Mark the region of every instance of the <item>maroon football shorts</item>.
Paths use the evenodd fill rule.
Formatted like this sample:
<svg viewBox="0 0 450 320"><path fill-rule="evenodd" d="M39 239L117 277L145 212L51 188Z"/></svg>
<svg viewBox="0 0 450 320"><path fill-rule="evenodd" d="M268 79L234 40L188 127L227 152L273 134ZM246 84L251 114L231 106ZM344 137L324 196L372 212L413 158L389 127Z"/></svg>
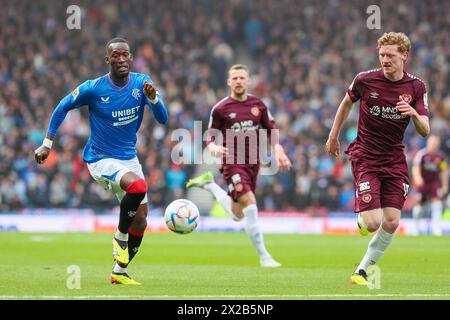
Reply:
<svg viewBox="0 0 450 320"><path fill-rule="evenodd" d="M223 175L226 182L227 183L228 193L235 202L243 195L251 190L255 194L256 183L259 170L259 165L228 165L224 164L220 170Z"/></svg>
<svg viewBox="0 0 450 320"><path fill-rule="evenodd" d="M423 204L431 200L431 199L438 198L439 185L439 181L438 183L434 183L430 184L424 183L418 190L421 195L421 203Z"/></svg>
<svg viewBox="0 0 450 320"><path fill-rule="evenodd" d="M408 193L409 185L408 170L406 162L403 158L399 162L392 162L382 165L378 165L370 164L365 161L351 161L352 167L352 172L354 177L355 197L355 212L362 212L374 209L389 207L396 208L402 210L405 201Z"/></svg>

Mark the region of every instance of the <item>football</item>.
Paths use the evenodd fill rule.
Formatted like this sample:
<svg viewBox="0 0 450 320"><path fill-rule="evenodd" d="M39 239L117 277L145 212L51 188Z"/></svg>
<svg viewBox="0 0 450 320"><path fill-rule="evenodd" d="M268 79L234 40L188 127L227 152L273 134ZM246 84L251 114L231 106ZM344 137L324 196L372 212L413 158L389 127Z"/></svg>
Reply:
<svg viewBox="0 0 450 320"><path fill-rule="evenodd" d="M166 207L165 214L165 221L168 228L172 231L179 234L186 234L190 233L196 229L198 225L200 216L199 211L196 205L192 202L186 199L177 199L172 202Z"/></svg>

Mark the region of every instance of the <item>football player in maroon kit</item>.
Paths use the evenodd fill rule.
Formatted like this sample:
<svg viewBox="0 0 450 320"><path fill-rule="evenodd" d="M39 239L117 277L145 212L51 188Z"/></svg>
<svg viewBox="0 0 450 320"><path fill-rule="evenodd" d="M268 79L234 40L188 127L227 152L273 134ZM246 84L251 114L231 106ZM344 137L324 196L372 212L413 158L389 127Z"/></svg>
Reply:
<svg viewBox="0 0 450 320"><path fill-rule="evenodd" d="M419 150L414 157L412 170L413 180L413 186L418 190L421 195L419 202L413 209L413 216L416 223L416 234L420 234L420 220L424 206L429 205L431 209L431 230L434 235L438 236L442 235L440 221L443 210L443 205L442 198L448 193L448 174L446 161L444 153L439 151L440 145L440 138L436 135L430 135L426 144L426 148Z"/></svg>
<svg viewBox="0 0 450 320"><path fill-rule="evenodd" d="M222 157L222 166L220 170L228 186L228 193L215 183L212 172L207 172L187 182L187 188L200 187L212 193L225 210L232 216L234 220L239 221L245 218L245 229L260 258L260 266L265 267L278 267L282 265L271 257L265 246L262 232L258 223L258 209L255 194L256 182L260 166L259 150L260 130L265 129L269 131L268 137L276 137L271 141L274 145L276 164L281 171L290 170L291 163L279 142L274 120L266 105L259 98L247 93L249 82L249 71L245 65L238 64L231 67L229 71L227 83L231 90L231 95L218 102L213 108L211 112L209 127L209 133L214 129L221 134L223 141L221 142L211 135L208 141L208 148L213 156Z"/></svg>
<svg viewBox="0 0 450 320"><path fill-rule="evenodd" d="M399 224L401 213L409 188L408 169L404 152L403 135L411 119L417 133L424 137L430 133L426 87L423 81L405 71L404 67L410 53L411 43L408 37L403 33L390 32L382 35L378 40L378 51L381 68L360 73L355 77L337 111L325 148L327 154L337 157L340 155L339 133L350 112L353 103L360 100L358 128L357 137L349 146L346 152L351 163L356 194L355 203L355 210L358 214L357 224L362 235L377 231L369 243L367 252L350 278L351 284L368 285L367 268L378 261L392 242L393 236Z"/></svg>

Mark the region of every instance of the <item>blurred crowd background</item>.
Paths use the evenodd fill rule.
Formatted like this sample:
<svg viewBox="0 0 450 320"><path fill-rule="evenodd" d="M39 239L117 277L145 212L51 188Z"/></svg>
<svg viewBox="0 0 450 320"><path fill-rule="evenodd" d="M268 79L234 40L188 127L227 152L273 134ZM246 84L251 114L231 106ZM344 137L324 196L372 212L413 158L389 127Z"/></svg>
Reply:
<svg viewBox="0 0 450 320"><path fill-rule="evenodd" d="M368 7L373 1L216 0L124 1L60 1L2 0L0 18L0 212L15 211L25 208L92 208L99 211L108 210L118 205L116 200L90 177L80 155L90 133L87 108L71 111L59 130L50 158L42 167L35 164L33 151L40 145L45 135L51 113L60 100L83 81L101 76L109 71L104 59L106 42L117 35L129 40L134 58L134 71L151 74L169 109L170 122L162 127L147 112L138 136L138 153L149 187L149 198L152 207L161 208L173 199L185 196L184 184L195 172L195 165L174 165L170 156L172 148L171 132L179 127L193 130L194 120L203 121L203 131L207 126L211 107L229 93L226 86L227 69L234 63L247 63L252 70L251 92L263 99L274 115L286 150L293 162L293 172L259 178L257 193L260 210L316 210L349 212L353 210L354 187L347 156L337 160L325 156L323 148L337 108L354 76L361 71L379 67L376 40L385 31L403 31L411 38L413 46L407 70L423 79L428 87L432 131L442 137L442 149L449 156L450 150L450 1L407 1L386 0L381 2L381 30L369 30L366 25ZM342 152L356 136L358 108L356 104L341 133ZM408 162L425 143L410 125L405 136ZM76 3L82 10L81 30L70 30L66 27L67 7Z"/></svg>

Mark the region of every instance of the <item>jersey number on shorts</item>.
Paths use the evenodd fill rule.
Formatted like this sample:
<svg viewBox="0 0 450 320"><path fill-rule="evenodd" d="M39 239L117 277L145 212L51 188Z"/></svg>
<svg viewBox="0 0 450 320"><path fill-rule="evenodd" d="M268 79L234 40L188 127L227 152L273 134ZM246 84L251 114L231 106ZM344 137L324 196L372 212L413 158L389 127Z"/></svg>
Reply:
<svg viewBox="0 0 450 320"><path fill-rule="evenodd" d="M404 195L403 193L404 198L406 198L409 190L409 185L405 183L403 183L404 191Z"/></svg>

